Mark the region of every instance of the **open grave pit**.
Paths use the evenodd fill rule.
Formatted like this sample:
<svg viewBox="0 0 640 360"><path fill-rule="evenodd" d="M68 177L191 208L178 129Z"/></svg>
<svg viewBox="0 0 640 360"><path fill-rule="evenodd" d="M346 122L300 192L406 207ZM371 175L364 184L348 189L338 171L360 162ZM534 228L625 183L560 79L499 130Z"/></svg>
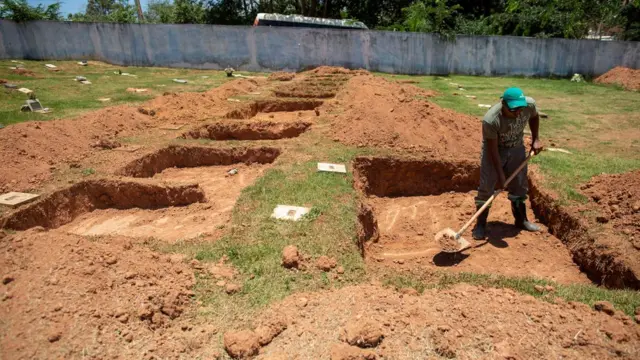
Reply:
<svg viewBox="0 0 640 360"><path fill-rule="evenodd" d="M189 139L233 140L272 140L297 137L309 129L312 123L301 121L288 122L286 121L274 122L276 121L244 122L236 120L204 125L181 135L182 138Z"/></svg>
<svg viewBox="0 0 640 360"><path fill-rule="evenodd" d="M428 271L443 269L459 272L468 272L521 277L528 276L553 280L563 283L589 283L587 277L572 260L572 255L565 245L542 225L542 232L530 233L515 228L509 202L503 194L495 201L490 211L487 241L475 242L476 247L462 253L452 254L442 252L434 237L436 233L446 228L457 230L475 213L474 198L479 177L479 165L472 162L455 162L436 160L407 160L392 158L358 157L354 163L355 186L368 197L361 209L360 224L360 233L369 235L360 237L364 254L374 264L399 268L424 269ZM528 218L538 223L528 203ZM470 228L463 236L472 242ZM370 209L368 214L362 212Z"/></svg>
<svg viewBox="0 0 640 360"><path fill-rule="evenodd" d="M322 105L324 101L312 99L302 99L288 100L278 99L276 100L260 100L242 104L227 113L224 118L233 119L248 119L261 120L265 118L265 113L267 119L272 119L276 118L280 120L284 120L284 118L291 118L293 113L293 119L301 119L315 115L315 109Z"/></svg>
<svg viewBox="0 0 640 360"><path fill-rule="evenodd" d="M226 231L231 219L231 213L237 199L245 187L251 185L270 165L280 153L278 149L270 148L244 148L218 149L206 147L193 147L171 146L149 154L132 162L121 170L122 175L151 178L156 182L173 186L197 183L199 187L208 201L187 206L149 210L133 208L125 210L115 209L103 209L84 214L59 230L84 236L119 235L137 238L154 238L167 242L196 239L202 237L218 238Z"/></svg>

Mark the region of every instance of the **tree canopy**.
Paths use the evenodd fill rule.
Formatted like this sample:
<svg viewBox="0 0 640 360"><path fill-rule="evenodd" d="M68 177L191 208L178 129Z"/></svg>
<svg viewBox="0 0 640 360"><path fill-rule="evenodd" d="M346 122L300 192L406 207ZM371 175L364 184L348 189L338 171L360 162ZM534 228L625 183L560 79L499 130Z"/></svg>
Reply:
<svg viewBox="0 0 640 360"><path fill-rule="evenodd" d="M258 12L289 14L297 14L314 17L352 19L362 21L371 29L438 33L449 36L459 34L482 35L506 35L540 37L583 38L588 36L611 35L623 40L640 40L640 0L150 0L146 9L137 11L138 0L133 5L127 0L87 0L86 10L81 13L68 15L67 20L78 21L176 23L198 23L236 25L251 25ZM40 20L60 20L60 4L29 6L25 0L0 0L0 17L19 21Z"/></svg>

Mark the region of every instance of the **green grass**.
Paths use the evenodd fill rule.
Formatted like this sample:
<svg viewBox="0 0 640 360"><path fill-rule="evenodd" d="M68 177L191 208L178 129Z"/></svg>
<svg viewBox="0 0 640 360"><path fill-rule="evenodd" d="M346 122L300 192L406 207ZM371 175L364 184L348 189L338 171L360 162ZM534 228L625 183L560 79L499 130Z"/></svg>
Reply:
<svg viewBox="0 0 640 360"><path fill-rule="evenodd" d="M542 169L548 186L558 191L563 201L583 201L584 197L577 192L577 185L600 173L620 173L640 169L640 143L637 139L640 134L640 93L623 90L615 86L607 86L584 82L577 83L564 79L540 79L513 77L435 76L396 76L382 75L393 80L410 79L418 82L417 86L438 91L438 96L429 99L442 106L481 118L487 110L477 104L496 104L505 88L512 86L522 87L526 95L534 98L540 111L550 114L548 119L541 119L540 136L545 146L564 148L574 153L570 155L560 153L546 152L532 161ZM462 85L465 90L460 90L450 82ZM476 99L468 98L464 95L475 95Z"/></svg>
<svg viewBox="0 0 640 360"><path fill-rule="evenodd" d="M508 288L523 294L527 294L551 303L557 298L584 303L590 306L599 301L608 301L613 304L616 309L620 310L633 317L636 308L640 306L640 292L632 290L612 290L588 284L577 284L565 285L546 280L527 277L519 278L507 277L500 275L492 275L469 273L440 273L429 279L421 279L415 276L403 274L388 274L383 280L384 285L399 289L410 287L421 293L427 289L445 289L460 283L465 283L478 286L497 288ZM550 292L545 291L542 293L535 289L536 285L544 286L549 285L554 286L554 291Z"/></svg>
<svg viewBox="0 0 640 360"><path fill-rule="evenodd" d="M5 125L34 120L47 120L74 116L88 110L121 104L135 104L152 98L165 92L178 92L187 91L200 92L219 86L228 80L224 72L199 70L159 68L123 67L91 62L88 66L81 66L72 61L52 62L62 71L52 72L43 67L46 62L34 61L21 61L26 69L34 72L37 77L32 77L14 74L10 68L17 65L8 60L0 61L0 79L4 79L11 83L33 90L44 107L52 108L52 112L45 114L26 112L20 112L20 108L29 97L16 90L8 90L1 86L2 98L0 105L0 124ZM83 76L93 83L90 85L83 85L73 80L77 76ZM139 93L130 93L125 90L130 87L137 88L147 88L149 92ZM136 77L113 74L118 70L135 75ZM188 84L181 84L171 81L175 78L188 80ZM109 102L100 102L98 98L111 98Z"/></svg>

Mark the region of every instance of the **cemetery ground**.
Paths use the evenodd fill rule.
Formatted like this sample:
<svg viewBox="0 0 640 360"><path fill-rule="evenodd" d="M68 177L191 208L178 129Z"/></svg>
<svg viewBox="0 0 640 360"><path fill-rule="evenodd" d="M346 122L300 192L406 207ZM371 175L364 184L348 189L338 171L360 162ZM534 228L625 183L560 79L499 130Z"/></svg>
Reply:
<svg viewBox="0 0 640 360"><path fill-rule="evenodd" d="M25 70L14 72L15 62L1 61L0 79L34 91L48 113L19 112L28 95L2 88L0 143L4 165L0 175L2 193L16 191L40 194L36 200L16 208L1 208L1 347L8 358L198 358L321 359L636 358L639 354L640 260L640 94L609 86L550 79L416 76L396 76L324 67L297 74L250 74L229 78L221 71L120 67L100 63L52 62L59 71L47 70L44 62L22 61ZM432 237L444 227L459 228L474 212L473 197L477 184L482 104L494 104L506 86L520 86L549 117L541 119L541 137L546 147L565 151L544 151L530 168L529 217L544 227L540 234L515 231L507 199L501 196L491 210L488 240L459 255L441 253ZM299 221L276 220L270 216L277 204L310 208ZM318 161L346 165L347 174L317 171ZM73 80L77 75L88 78L89 86Z"/></svg>

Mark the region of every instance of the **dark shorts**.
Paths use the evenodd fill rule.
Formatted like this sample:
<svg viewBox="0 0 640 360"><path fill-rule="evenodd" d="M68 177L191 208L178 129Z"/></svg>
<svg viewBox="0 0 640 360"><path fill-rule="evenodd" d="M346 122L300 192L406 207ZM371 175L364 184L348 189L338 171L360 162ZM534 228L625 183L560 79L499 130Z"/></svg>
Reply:
<svg viewBox="0 0 640 360"><path fill-rule="evenodd" d="M489 153L483 144L481 159L481 169L480 184L478 189L478 193L475 199L477 205L481 205L493 195L495 185L497 181L497 174L489 157ZM499 149L500 160L506 179L519 167L526 158L526 150L524 146L518 146L516 147ZM510 183L507 187L508 197L511 201L524 201L527 197L528 189L527 164L523 169Z"/></svg>

